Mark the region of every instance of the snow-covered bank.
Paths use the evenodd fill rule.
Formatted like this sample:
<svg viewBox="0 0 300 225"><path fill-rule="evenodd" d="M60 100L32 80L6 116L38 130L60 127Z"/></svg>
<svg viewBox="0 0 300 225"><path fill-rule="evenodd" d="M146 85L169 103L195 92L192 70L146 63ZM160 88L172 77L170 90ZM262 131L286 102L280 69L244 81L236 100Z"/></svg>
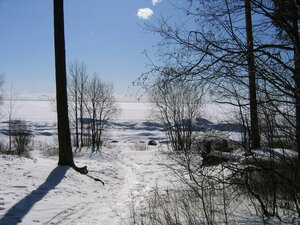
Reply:
<svg viewBox="0 0 300 225"><path fill-rule="evenodd" d="M130 202L134 200L137 204L142 201L150 189L158 185L166 185L168 178L168 172L162 168L160 162L156 156L158 150L153 147L146 152L136 151L131 144L123 144L114 144L114 146L109 148L104 148L100 155L90 157L89 152L82 152L75 156L76 163L80 165L87 165L89 170L89 175L100 179L105 182L105 186L89 177L80 174L71 169L63 167L57 167L57 158L47 158L41 155L39 151L34 152L33 159L22 158L18 158L10 156L0 156L0 173L6 176L1 176L0 201L0 224L62 224L121 224L122 219L128 219Z"/></svg>
<svg viewBox="0 0 300 225"><path fill-rule="evenodd" d="M90 176L96 177L105 182L105 186L89 177L79 174L72 170L57 166L57 158L43 156L42 149L36 148L31 153L32 159L0 155L0 171L2 175L0 179L0 224L119 224L128 217L129 209L129 204L134 198L137 203L141 201L148 190L160 183L164 183L166 179L166 172L162 169L156 156L157 152L157 147L148 148L147 152L136 151L137 144L145 149L151 133L155 136L161 134L155 129L149 129L148 108L148 103L120 103L122 110L121 117L111 126L108 138L115 143L108 142L107 146L102 149L101 155L91 156L89 149L75 154L75 160L78 165L87 165ZM56 129L56 115L52 105L49 101L13 101L13 119L21 119L26 121L34 132L36 141L44 142L53 140ZM5 131L7 124L1 123L2 140L6 138ZM4 102L3 110L8 109L8 102ZM4 114L1 121L5 122L7 118Z"/></svg>

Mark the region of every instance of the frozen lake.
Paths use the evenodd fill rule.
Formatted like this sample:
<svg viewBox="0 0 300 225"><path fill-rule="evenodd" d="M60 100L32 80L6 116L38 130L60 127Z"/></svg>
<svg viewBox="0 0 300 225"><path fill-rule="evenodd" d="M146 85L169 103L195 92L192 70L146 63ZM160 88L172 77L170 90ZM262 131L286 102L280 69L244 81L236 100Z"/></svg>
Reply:
<svg viewBox="0 0 300 225"><path fill-rule="evenodd" d="M157 127L153 127L153 123L150 123L150 103L132 102L117 102L122 111L118 118L112 121L112 123L109 129L109 139L115 139L119 141L143 140L151 138L157 139L161 136L161 132L157 132ZM10 106L10 101L3 101L1 122L8 121L8 113L11 108L13 112L12 119L18 119L27 121L36 136L39 140L47 142L52 141L53 136L56 132L56 114L55 107L51 101L23 101L20 100L11 102L13 107ZM6 122L1 124L2 133L5 134L7 127Z"/></svg>
<svg viewBox="0 0 300 225"><path fill-rule="evenodd" d="M12 102L14 115L13 116L14 119L20 119L33 122L56 122L56 112L55 107L51 101L33 101L17 100ZM131 121L135 121L148 120L149 116L150 103L132 102L118 102L118 104L122 110L122 112L118 119L122 121L126 120ZM10 101L4 101L2 108L2 120L7 120L7 113L10 108Z"/></svg>
<svg viewBox="0 0 300 225"><path fill-rule="evenodd" d="M28 100L17 100L12 102L13 107L13 119L20 119L33 122L45 122L47 123L56 121L56 111L55 107L51 101L41 100L32 101ZM151 120L151 104L143 102L118 102L119 107L122 109L122 112L116 121L134 121L138 122L143 121L147 121ZM212 103L210 103L203 106L203 117L213 122L227 121L234 119L234 110L232 106L222 106ZM3 101L3 105L1 107L2 112L1 115L1 120L4 121L8 119L7 113L10 109L9 104L11 103L8 101Z"/></svg>
<svg viewBox="0 0 300 225"><path fill-rule="evenodd" d="M159 140L164 139L165 137L161 124L151 117L151 104L143 102L117 102L122 111L118 118L112 121L108 130L107 138L124 142L128 141L146 141L150 139ZM16 119L25 120L31 128L36 138L44 142L53 141L53 136L56 132L56 111L53 102L44 100L36 101L18 100L12 102L12 107L10 107L10 101L4 101L2 107L2 114L0 127L2 135L3 134L7 133L7 123L2 123L8 120L8 113L11 108L13 112L12 119ZM228 126L227 122L234 119L234 113L230 112L230 108L223 108L216 104L206 104L203 109L203 117L198 120L199 132L206 132L212 130L218 130L222 132L236 132L236 128L235 124Z"/></svg>

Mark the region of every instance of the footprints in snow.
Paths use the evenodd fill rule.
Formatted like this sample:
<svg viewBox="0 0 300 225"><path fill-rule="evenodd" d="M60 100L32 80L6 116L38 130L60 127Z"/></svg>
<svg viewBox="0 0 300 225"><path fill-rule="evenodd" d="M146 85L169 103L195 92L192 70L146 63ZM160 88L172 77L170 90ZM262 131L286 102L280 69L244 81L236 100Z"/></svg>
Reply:
<svg viewBox="0 0 300 225"><path fill-rule="evenodd" d="M4 204L5 206L4 199L5 198L0 197L0 210L4 210L5 209Z"/></svg>

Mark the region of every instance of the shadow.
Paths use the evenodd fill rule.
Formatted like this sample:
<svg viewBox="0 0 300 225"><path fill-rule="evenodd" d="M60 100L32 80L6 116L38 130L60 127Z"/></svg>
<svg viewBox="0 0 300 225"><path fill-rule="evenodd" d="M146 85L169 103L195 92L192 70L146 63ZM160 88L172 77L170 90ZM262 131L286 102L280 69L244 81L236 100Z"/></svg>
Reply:
<svg viewBox="0 0 300 225"><path fill-rule="evenodd" d="M160 123L156 122L145 121L140 123L130 122L116 122L110 123L110 127L114 129L130 130L141 131L145 131L142 133L138 135L140 136L149 136L153 135L149 132L160 131L164 131L165 129L164 125ZM197 118L195 121L194 127L195 131L200 132L220 131L227 132L235 132L240 133L244 130L243 129L242 125L235 123L228 123L224 122L220 123L214 123L204 118ZM188 121L186 120L187 121L182 121L184 122L187 128Z"/></svg>
<svg viewBox="0 0 300 225"><path fill-rule="evenodd" d="M140 131L138 130L149 131L162 131L164 127L162 124L157 123L153 122L146 121L141 123L129 122L114 122L110 123L110 127L116 128L118 129L129 130L133 130Z"/></svg>
<svg viewBox="0 0 300 225"><path fill-rule="evenodd" d="M144 132L137 134L138 136L149 137L154 136L154 134L152 133L147 132Z"/></svg>
<svg viewBox="0 0 300 225"><path fill-rule="evenodd" d="M212 122L206 119L202 118L196 118L195 125L195 130L199 132L207 132L209 130L210 126L214 125L213 124Z"/></svg>
<svg viewBox="0 0 300 225"><path fill-rule="evenodd" d="M219 124L212 125L211 128L213 130L224 131L233 132L242 133L243 129L243 126L241 124L231 123L217 123Z"/></svg>
<svg viewBox="0 0 300 225"><path fill-rule="evenodd" d="M38 122L36 122L26 121L27 124L32 133L32 134L40 136L45 136L49 137L54 135L56 131L56 127L55 123L47 123L41 124ZM8 122L1 122L0 125L0 134L7 136L9 136L10 133L8 129Z"/></svg>
<svg viewBox="0 0 300 225"><path fill-rule="evenodd" d="M69 167L63 166L57 166L49 175L43 184L41 184L38 188L22 199L10 208L6 214L1 218L0 219L0 224L3 225L14 225L22 222L22 220L35 204L44 198L50 190L54 189L61 181L64 177Z"/></svg>
<svg viewBox="0 0 300 225"><path fill-rule="evenodd" d="M235 123L214 123L206 119L202 118L197 118L196 120L195 129L196 131L203 132L216 131L233 132L242 133L243 129L242 125Z"/></svg>
<svg viewBox="0 0 300 225"><path fill-rule="evenodd" d="M53 136L53 133L49 132L45 132L47 131L43 132L37 132L36 135L46 136L51 137L49 136Z"/></svg>
<svg viewBox="0 0 300 225"><path fill-rule="evenodd" d="M110 123L111 128L112 126L116 128L128 130L135 130L137 126L137 123L131 122L114 122Z"/></svg>
<svg viewBox="0 0 300 225"><path fill-rule="evenodd" d="M148 122L143 122L142 125L142 129L144 129L148 131L154 131L158 130L162 131L164 128L165 127L161 124L156 122L152 122L146 121Z"/></svg>

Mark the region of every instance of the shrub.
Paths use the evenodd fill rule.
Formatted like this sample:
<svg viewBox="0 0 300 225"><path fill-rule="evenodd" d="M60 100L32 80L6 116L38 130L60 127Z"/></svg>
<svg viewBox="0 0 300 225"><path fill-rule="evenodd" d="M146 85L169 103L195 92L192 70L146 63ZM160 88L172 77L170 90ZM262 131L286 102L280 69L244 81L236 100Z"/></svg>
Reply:
<svg viewBox="0 0 300 225"><path fill-rule="evenodd" d="M33 136L32 132L30 128L27 124L26 121L20 120L13 120L12 122L11 120L11 125L12 143L13 149L16 154L20 156L22 155L27 156L29 156L29 152L33 143Z"/></svg>
<svg viewBox="0 0 300 225"><path fill-rule="evenodd" d="M237 170L235 175L231 181L234 184L247 195L251 198L257 211L263 216L267 217L274 216L281 218L285 215L292 215L297 212L299 216L300 214L299 202L300 184L299 169L297 165L297 159L287 158L280 159L259 159L255 158L247 165L242 169Z"/></svg>
<svg viewBox="0 0 300 225"><path fill-rule="evenodd" d="M197 119L201 118L203 106L203 90L197 86L188 83L180 85L171 82L167 83L162 80L158 80L157 82L151 90L149 94L150 102L152 102L152 116L163 125L165 133L169 139L172 149L177 152L184 151L190 151L193 143L196 130Z"/></svg>

